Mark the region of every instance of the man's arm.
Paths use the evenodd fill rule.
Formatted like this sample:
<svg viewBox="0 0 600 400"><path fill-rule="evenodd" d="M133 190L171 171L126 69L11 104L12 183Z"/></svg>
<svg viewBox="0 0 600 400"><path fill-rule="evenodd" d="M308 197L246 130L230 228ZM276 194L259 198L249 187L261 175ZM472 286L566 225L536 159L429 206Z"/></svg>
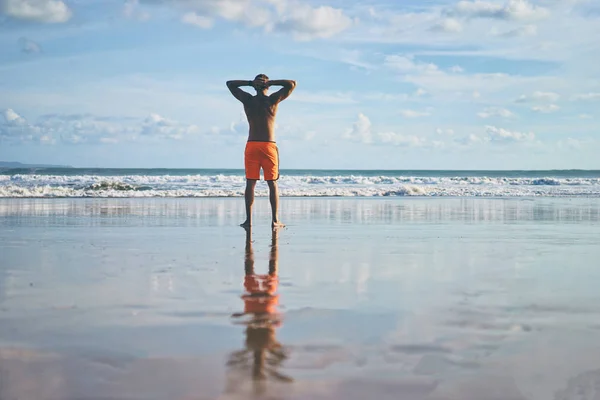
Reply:
<svg viewBox="0 0 600 400"><path fill-rule="evenodd" d="M250 99L253 96L239 88L242 86L252 86L252 81L244 80L231 80L226 82L227 87L235 98L244 103Z"/></svg>
<svg viewBox="0 0 600 400"><path fill-rule="evenodd" d="M296 86L296 82L293 80L269 80L268 83L269 86L283 86L280 90L268 96L273 100L274 104L280 102L290 96L290 95Z"/></svg>

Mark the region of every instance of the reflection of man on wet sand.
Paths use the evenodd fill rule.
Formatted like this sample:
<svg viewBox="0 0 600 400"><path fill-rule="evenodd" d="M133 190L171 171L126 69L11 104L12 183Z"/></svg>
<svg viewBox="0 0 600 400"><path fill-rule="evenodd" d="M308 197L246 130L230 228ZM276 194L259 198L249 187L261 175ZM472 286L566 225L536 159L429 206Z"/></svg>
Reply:
<svg viewBox="0 0 600 400"><path fill-rule="evenodd" d="M240 323L247 324L245 349L231 354L228 364L232 369L243 372L249 369L254 382L267 380L270 376L280 382L292 382L291 378L281 374L277 370L288 356L283 347L276 339L276 329L281 323L281 318L276 309L279 297L277 293L278 277L278 230L273 230L268 274L264 275L256 274L254 270L254 254L252 246L251 231L249 227L246 231L245 266L245 273L244 286L246 293L241 297L244 301L244 312L233 314L233 317L239 318L247 315L251 318Z"/></svg>

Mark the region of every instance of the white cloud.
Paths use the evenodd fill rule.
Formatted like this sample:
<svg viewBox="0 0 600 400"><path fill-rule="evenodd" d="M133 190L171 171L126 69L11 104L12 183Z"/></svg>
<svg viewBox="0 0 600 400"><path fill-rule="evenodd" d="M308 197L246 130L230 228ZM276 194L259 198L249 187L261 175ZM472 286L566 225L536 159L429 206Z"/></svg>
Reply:
<svg viewBox="0 0 600 400"><path fill-rule="evenodd" d="M559 141L555 143L559 149L574 150L578 151L585 150L589 149L597 143L597 140L589 137L579 138L568 137L568 138Z"/></svg>
<svg viewBox="0 0 600 400"><path fill-rule="evenodd" d="M457 65L456 65L450 68L450 70L451 72L456 73L460 73L464 72L464 69L461 67Z"/></svg>
<svg viewBox="0 0 600 400"><path fill-rule="evenodd" d="M538 29L536 25L525 25L506 31L502 32L498 32L495 28L490 31L491 35L507 38L522 37L535 36L538 34Z"/></svg>
<svg viewBox="0 0 600 400"><path fill-rule="evenodd" d="M364 58L365 51L356 49L350 50L342 48L342 47L330 48L325 52L317 49L318 47L313 48L306 46L289 46L281 49L283 53L281 54L305 57L322 61L341 63L349 65L351 70L365 70L368 72L374 70L379 69L381 65L365 61Z"/></svg>
<svg viewBox="0 0 600 400"><path fill-rule="evenodd" d="M214 21L210 18L200 15L199 15L194 12L188 12L182 16L182 22L186 24L194 25L200 28L205 29L211 29L214 25Z"/></svg>
<svg viewBox="0 0 600 400"><path fill-rule="evenodd" d="M359 50L338 49L338 51L331 54L335 57L335 61L343 62L349 65L354 68L369 70L377 69L378 66L370 63L363 60L363 52Z"/></svg>
<svg viewBox="0 0 600 400"><path fill-rule="evenodd" d="M413 110L407 109L405 109L400 111L400 115L401 115L406 118L415 118L426 117L431 115L431 113L427 112Z"/></svg>
<svg viewBox="0 0 600 400"><path fill-rule="evenodd" d="M0 0L0 7L7 16L17 19L36 22L49 23L63 23L68 21L72 17L72 12L64 1L58 0Z"/></svg>
<svg viewBox="0 0 600 400"><path fill-rule="evenodd" d="M581 119L592 119L593 117L591 115L587 114L580 114L579 117Z"/></svg>
<svg viewBox="0 0 600 400"><path fill-rule="evenodd" d="M28 54L41 53L42 49L40 45L32 40L31 40L27 38L23 37L18 40L18 41L21 48L21 51Z"/></svg>
<svg viewBox="0 0 600 400"><path fill-rule="evenodd" d="M354 98L352 93L319 92L308 92L295 92L291 98L290 96L290 101L317 104L341 105L356 104L357 102Z"/></svg>
<svg viewBox="0 0 600 400"><path fill-rule="evenodd" d="M302 138L305 141L309 141L313 139L316 135L316 132L314 131L308 131L306 132L305 132Z"/></svg>
<svg viewBox="0 0 600 400"><path fill-rule="evenodd" d="M557 146L560 148L572 150L581 150L586 143L587 141L576 139L570 137L565 140L561 140L557 142Z"/></svg>
<svg viewBox="0 0 600 400"><path fill-rule="evenodd" d="M456 132L452 129L447 129L437 128L435 131L437 135L446 136L453 136L455 133Z"/></svg>
<svg viewBox="0 0 600 400"><path fill-rule="evenodd" d="M338 34L350 27L354 22L342 9L329 6L321 6L315 7L297 0L264 0L260 1L240 0L138 0L144 3L159 3L173 5L189 12L181 19L185 23L190 23L205 28L210 25L209 21L216 17L231 21L240 22L249 27L263 28L265 32L282 32L289 33L297 40L310 40L320 38L328 38Z"/></svg>
<svg viewBox="0 0 600 400"><path fill-rule="evenodd" d="M470 134L464 137L455 139L455 142L460 145L466 146L470 146L482 143L484 142L484 139L474 134Z"/></svg>
<svg viewBox="0 0 600 400"><path fill-rule="evenodd" d="M546 8L534 5L525 0L510 0L503 4L495 2L477 0L475 1L459 1L453 9L448 12L449 14L468 18L487 18L505 20L536 20L548 17L550 13Z"/></svg>
<svg viewBox="0 0 600 400"><path fill-rule="evenodd" d="M21 125L25 123L27 121L13 110L11 109L7 109L3 111L3 117L5 121L5 124L12 125L12 126L17 125Z"/></svg>
<svg viewBox="0 0 600 400"><path fill-rule="evenodd" d="M99 139L100 143L107 144L115 144L119 143L119 140L117 138L111 137L102 137Z"/></svg>
<svg viewBox="0 0 600 400"><path fill-rule="evenodd" d="M532 111L542 113L547 113L545 114L557 112L560 108L560 107L554 104L551 104L547 105L533 106L531 109Z"/></svg>
<svg viewBox="0 0 600 400"><path fill-rule="evenodd" d="M26 119L11 109L7 109L3 111L2 116L4 121L0 123L0 141L21 142L26 142L34 140L41 136L39 130L35 127L30 125Z"/></svg>
<svg viewBox="0 0 600 400"><path fill-rule="evenodd" d="M369 16L370 17L376 19L380 17L379 13L372 7L369 7L367 11L367 13Z"/></svg>
<svg viewBox="0 0 600 400"><path fill-rule="evenodd" d="M571 100L574 101L593 101L600 100L600 93L599 93L589 92L591 93L586 93L580 94L573 96Z"/></svg>
<svg viewBox="0 0 600 400"><path fill-rule="evenodd" d="M436 97L442 94L449 95L455 100L457 94L461 96L469 92L473 93L473 98L479 98L483 92L487 93L501 92L513 88L522 88L525 84L530 85L535 84L539 85L547 81L553 80L553 78L520 76L503 73L476 73L472 74L462 73L451 73L440 69L436 64L420 61L413 55L386 55L382 64L387 68L399 74L398 79L424 89Z"/></svg>
<svg viewBox="0 0 600 400"><path fill-rule="evenodd" d="M116 143L122 141L134 141L150 139L181 139L199 133L199 128L194 125L183 124L163 117L157 114L152 114L142 121L129 118L107 117L100 117L88 114L51 114L42 116L33 124L11 109L3 111L4 122L0 124L0 139L15 142L37 142L51 144L59 142L72 144L87 143Z"/></svg>
<svg viewBox="0 0 600 400"><path fill-rule="evenodd" d="M455 7L458 1L447 1L426 2L406 7L389 3L380 6L378 11L389 24L376 26L374 21L363 21L364 29L359 29L355 35L348 35L357 42L398 44L421 49L414 52L419 55L451 55L478 56L523 61L527 60L564 61L568 64L574 64L583 58L595 58L591 52L599 47L592 38L597 37L599 32L593 18L585 17L578 12L567 1L547 0L515 1L471 1L462 3L472 6L462 6L463 13L457 13ZM453 18L462 25L463 34L444 34L432 33L432 25L437 24L445 18ZM477 18L478 13L470 13L474 7L476 11L492 10L490 17L498 17L491 20ZM520 40L502 41L497 38L521 36ZM490 29L493 25L497 28L493 31L496 37L490 37ZM480 10L472 4L483 4ZM446 8L439 8L443 4L447 4ZM501 70L504 66L496 64Z"/></svg>
<svg viewBox="0 0 600 400"><path fill-rule="evenodd" d="M379 142L383 144L388 144L396 146L405 147L420 147L426 145L426 140L417 136L413 135L406 135L398 133L390 132L382 132L377 135Z"/></svg>
<svg viewBox="0 0 600 400"><path fill-rule="evenodd" d="M249 129L249 125L245 116L242 112L239 118L237 121L231 122L229 131L234 134L237 135L243 135L248 134Z"/></svg>
<svg viewBox="0 0 600 400"><path fill-rule="evenodd" d="M194 134L199 133L199 128L195 125L185 125L153 113L148 116L144 122L140 134L143 136L148 136L158 138L163 138L180 140L187 136Z"/></svg>
<svg viewBox="0 0 600 400"><path fill-rule="evenodd" d="M145 10L143 10L139 4L139 0L126 0L123 9L123 13L127 18L136 19L140 21L145 21L150 19L150 14Z"/></svg>
<svg viewBox="0 0 600 400"><path fill-rule="evenodd" d="M162 4L176 7L188 13L194 13L197 15L212 19L215 18L221 18L230 21L240 22L249 27L262 27L267 28L271 23L273 16L269 9L255 1L243 0L138 0L139 3L156 4ZM193 18L191 14L186 18L182 18L182 21L186 19L185 23L190 23ZM207 21L200 22L206 26Z"/></svg>
<svg viewBox="0 0 600 400"><path fill-rule="evenodd" d="M373 136L371 132L371 127L372 125L370 120L365 114L359 113L357 121L353 125L352 129L348 130L344 135L345 138L354 141L363 142L361 143L369 144L373 143Z"/></svg>
<svg viewBox="0 0 600 400"><path fill-rule="evenodd" d="M420 97L426 95L428 92L425 90L421 88L420 88L416 90L415 95L415 96Z"/></svg>
<svg viewBox="0 0 600 400"><path fill-rule="evenodd" d="M131 17L135 14L137 6L139 8L139 4L138 0L126 0L123 6L123 14L127 17Z"/></svg>
<svg viewBox="0 0 600 400"><path fill-rule="evenodd" d="M545 92L537 91L530 95L521 95L516 101L520 103L533 102L555 102L559 100L561 96L557 93L551 92Z"/></svg>
<svg viewBox="0 0 600 400"><path fill-rule="evenodd" d="M485 119L495 117L508 118L506 119L515 117L514 113L507 109L495 107L489 107L477 114L480 118L481 118Z"/></svg>
<svg viewBox="0 0 600 400"><path fill-rule="evenodd" d="M246 13L248 15L251 8L258 8L258 6L246 0L140 0L141 3L161 3L175 6L192 11L196 11L204 15L217 16L229 20L243 21Z"/></svg>
<svg viewBox="0 0 600 400"><path fill-rule="evenodd" d="M342 9L338 9L328 6L322 6L314 8L299 2L287 8L287 12L282 13L273 27L273 30L292 33L295 38L301 40L309 40L317 38L327 38L335 35L345 30L351 26L353 22L345 13Z"/></svg>
<svg viewBox="0 0 600 400"><path fill-rule="evenodd" d="M403 80L424 88L434 95L444 93L453 95L460 94L474 94L473 98L478 98L477 94L481 95L482 92L489 93L503 91L512 86L516 86L524 81L524 78L501 73L452 74L441 71L437 73L415 74L406 76Z"/></svg>
<svg viewBox="0 0 600 400"><path fill-rule="evenodd" d="M45 144L51 145L56 143L56 139L55 139L48 135L41 135L39 139L40 143Z"/></svg>
<svg viewBox="0 0 600 400"><path fill-rule="evenodd" d="M493 126L486 126L486 132L488 139L492 142L531 142L535 140L535 134L531 132L529 133L524 133L516 131L511 131Z"/></svg>
<svg viewBox="0 0 600 400"><path fill-rule="evenodd" d="M430 143L431 147L439 149L445 148L447 145L447 143L442 141L434 140L433 139Z"/></svg>
<svg viewBox="0 0 600 400"><path fill-rule="evenodd" d="M397 93L375 92L369 92L360 95L360 99L363 100L373 101L380 102L399 102L406 101L410 98L408 94L404 93Z"/></svg>
<svg viewBox="0 0 600 400"><path fill-rule="evenodd" d="M390 131L386 132L374 133L372 131L372 125L370 120L365 114L359 113L357 121L354 122L352 129L348 130L343 136L345 139L366 144L384 144L405 147L416 147L425 146L427 143L425 139L412 135L407 135Z"/></svg>
<svg viewBox="0 0 600 400"><path fill-rule="evenodd" d="M431 28L432 31L448 33L459 33L463 31L463 27L460 21L454 18L444 18L436 24Z"/></svg>
<svg viewBox="0 0 600 400"><path fill-rule="evenodd" d="M436 64L415 61L414 56L410 55L389 55L385 57L384 64L387 67L400 73L409 74L436 74L441 72Z"/></svg>
<svg viewBox="0 0 600 400"><path fill-rule="evenodd" d="M112 137L116 139L130 139L133 134L132 128L116 118L107 118L99 117L88 114L49 114L41 117L32 125L38 129L41 135L47 137L52 143L59 142L72 144L89 143L97 143L101 137Z"/></svg>

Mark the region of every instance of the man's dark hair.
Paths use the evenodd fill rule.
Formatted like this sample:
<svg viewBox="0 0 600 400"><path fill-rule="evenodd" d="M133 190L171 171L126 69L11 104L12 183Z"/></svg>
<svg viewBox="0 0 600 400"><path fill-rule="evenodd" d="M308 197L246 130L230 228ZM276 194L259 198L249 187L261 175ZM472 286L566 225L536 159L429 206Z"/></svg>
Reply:
<svg viewBox="0 0 600 400"><path fill-rule="evenodd" d="M255 79L259 79L260 78L265 80L269 80L268 76L264 74L258 74L255 78Z"/></svg>

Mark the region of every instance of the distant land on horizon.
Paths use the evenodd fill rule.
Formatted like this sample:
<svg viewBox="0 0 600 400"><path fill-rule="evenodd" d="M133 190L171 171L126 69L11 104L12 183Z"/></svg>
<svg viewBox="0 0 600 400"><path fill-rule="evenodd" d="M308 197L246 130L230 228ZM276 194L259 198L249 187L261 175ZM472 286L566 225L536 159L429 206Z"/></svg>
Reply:
<svg viewBox="0 0 600 400"><path fill-rule="evenodd" d="M18 162L14 162L0 161L0 168L73 168L72 166L64 165L41 164L29 164Z"/></svg>

